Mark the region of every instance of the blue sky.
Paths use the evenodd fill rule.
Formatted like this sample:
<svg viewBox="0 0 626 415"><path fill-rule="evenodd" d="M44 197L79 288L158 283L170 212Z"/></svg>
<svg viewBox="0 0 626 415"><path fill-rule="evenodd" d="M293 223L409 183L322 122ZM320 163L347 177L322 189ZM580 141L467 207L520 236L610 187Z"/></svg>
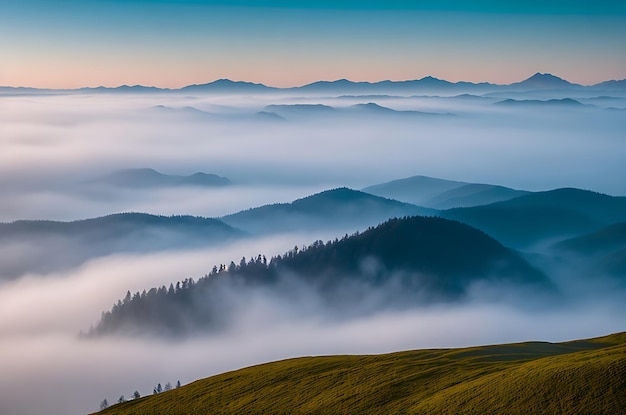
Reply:
<svg viewBox="0 0 626 415"><path fill-rule="evenodd" d="M0 0L0 85L56 87L138 84L174 87L226 78L258 82L278 86L300 85L317 80L346 78L359 81L414 79L430 75L450 80L485 81L504 83L518 81L537 72L552 72L573 82L591 84L605 80L626 78L626 1L530 1L514 4L488 0L476 1L305 1L127 0L28 0L12 1Z"/></svg>

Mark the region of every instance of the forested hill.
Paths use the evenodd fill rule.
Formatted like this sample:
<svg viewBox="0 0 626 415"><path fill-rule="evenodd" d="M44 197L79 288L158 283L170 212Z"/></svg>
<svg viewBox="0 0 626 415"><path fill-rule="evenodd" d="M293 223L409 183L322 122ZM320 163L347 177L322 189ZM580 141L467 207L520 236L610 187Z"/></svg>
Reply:
<svg viewBox="0 0 626 415"><path fill-rule="evenodd" d="M364 229L370 226L378 224L393 217L400 217L418 215L432 216L437 214L436 210L424 208L346 188L337 188L318 193L289 203L267 205L243 211L220 218L227 224L254 234L263 234L328 229L352 232L357 229Z"/></svg>
<svg viewBox="0 0 626 415"><path fill-rule="evenodd" d="M506 245L515 248L527 248L542 242L569 238L596 230L614 223L626 221L626 197L617 197L585 190L570 188L563 188L542 192L533 193L508 200L487 205L464 208L458 208L442 211L441 216L454 220L458 220L483 230Z"/></svg>
<svg viewBox="0 0 626 415"><path fill-rule="evenodd" d="M2 260L0 279L13 279L29 273L47 274L77 266L93 258L118 253L141 253L175 249L202 247L235 240L244 237L245 233L216 219L190 216L160 216L141 213L120 213L96 218L66 222L38 220L24 220L8 223L0 223L0 251L16 253L12 255L5 255Z"/></svg>
<svg viewBox="0 0 626 415"><path fill-rule="evenodd" d="M367 231L327 242L318 241L303 249L295 248L284 255L268 259L260 255L248 260L244 258L237 264L215 266L210 273L196 282L190 279L165 287L128 295L116 304L111 311L104 313L100 322L90 331L90 335L142 333L171 334L196 333L226 326L242 298L260 287L265 294L269 291L283 300L288 299L297 307L298 295L318 296L324 304L324 310L336 313L338 317L366 311L364 304L373 304L377 307L415 306L436 301L454 301L462 298L472 284L481 281L497 284L549 287L547 278L514 253L483 233L465 224L436 217L412 217L400 219L393 219Z"/></svg>

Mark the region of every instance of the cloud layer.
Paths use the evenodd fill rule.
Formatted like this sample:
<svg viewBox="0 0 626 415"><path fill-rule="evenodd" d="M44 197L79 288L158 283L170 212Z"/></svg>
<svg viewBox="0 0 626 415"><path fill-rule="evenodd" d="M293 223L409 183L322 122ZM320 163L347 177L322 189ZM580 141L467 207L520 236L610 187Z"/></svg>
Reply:
<svg viewBox="0 0 626 415"><path fill-rule="evenodd" d="M490 97L469 104L468 97L449 98L419 97L313 97L280 95L237 97L170 95L84 95L60 96L2 96L0 116L0 222L27 219L73 220L127 211L218 216L269 203L285 202L336 186L357 188L417 174L533 190L572 186L621 195L626 194L623 132L626 126L622 110L609 111L602 107L625 107L623 99L592 101L596 107L568 110L512 109L491 105L500 98ZM122 254L93 258L78 266L58 257L61 266L50 272L32 269L13 281L0 283L0 365L7 374L0 381L0 412L10 414L81 414L97 410L100 400L116 401L120 395L149 394L156 383L187 381L265 361L303 355L350 353L377 353L425 347L447 347L534 339L554 341L598 335L623 330L623 287L582 279L571 281L566 272L551 275L566 290L568 300L557 306L537 308L508 304L478 289L473 301L455 305L380 313L345 321L329 321L317 308L315 297L294 313L292 304L275 297L254 295L232 330L219 336L178 341L114 339L79 342L77 335L126 294L192 277L202 277L213 265L259 254L270 256L300 245L341 236L329 231L246 240L234 245L140 255ZM201 171L228 177L235 185L217 190L191 187L132 190L89 183L92 178L131 167L151 167L165 173L186 175ZM328 104L344 115L328 117L305 113L282 121L256 117L268 104ZM0 246L0 258L19 267L40 258L36 246L27 241ZM450 114L433 117L405 117L355 113L351 105L373 102L392 109ZM158 105L173 109L163 113Z"/></svg>

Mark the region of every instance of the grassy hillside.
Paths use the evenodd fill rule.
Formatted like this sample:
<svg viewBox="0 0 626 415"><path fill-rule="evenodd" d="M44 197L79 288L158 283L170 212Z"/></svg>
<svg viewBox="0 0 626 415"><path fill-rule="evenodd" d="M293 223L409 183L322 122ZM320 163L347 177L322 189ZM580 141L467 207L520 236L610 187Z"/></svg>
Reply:
<svg viewBox="0 0 626 415"><path fill-rule="evenodd" d="M620 414L626 405L626 332L601 338L556 344L536 342L457 349L419 350L372 356L305 357L260 365L203 379L174 390L112 406L99 413L122 415L267 414L567 414Z"/></svg>

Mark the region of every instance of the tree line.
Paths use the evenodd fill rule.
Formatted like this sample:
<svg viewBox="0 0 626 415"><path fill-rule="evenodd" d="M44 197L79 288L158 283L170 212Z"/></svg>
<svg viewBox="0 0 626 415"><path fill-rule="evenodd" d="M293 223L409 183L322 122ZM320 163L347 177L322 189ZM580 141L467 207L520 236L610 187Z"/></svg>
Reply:
<svg viewBox="0 0 626 415"><path fill-rule="evenodd" d="M154 395L171 390L174 389L173 388L170 382L167 382L163 388L160 382L154 387L153 392ZM100 404L100 410L104 410L110 406L108 399L105 398ZM137 399L141 398L141 395L136 389L131 396L131 399ZM121 395L115 404L125 403L127 400L124 395ZM179 379L176 384L175 388L179 388L182 386Z"/></svg>

